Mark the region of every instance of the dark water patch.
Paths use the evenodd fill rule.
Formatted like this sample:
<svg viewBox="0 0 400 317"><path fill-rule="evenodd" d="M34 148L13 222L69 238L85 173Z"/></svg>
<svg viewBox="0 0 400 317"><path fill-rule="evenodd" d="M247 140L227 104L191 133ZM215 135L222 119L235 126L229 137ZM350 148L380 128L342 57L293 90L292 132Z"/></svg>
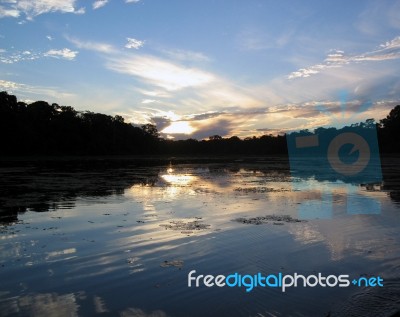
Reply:
<svg viewBox="0 0 400 317"><path fill-rule="evenodd" d="M250 224L257 225L266 224L272 221L273 225L282 225L285 223L294 223L307 222L306 220L302 220L295 218L294 218L289 215L267 215L265 216L252 217L250 218L242 217L234 219L234 221L245 224Z"/></svg>
<svg viewBox="0 0 400 317"><path fill-rule="evenodd" d="M171 221L167 224L160 224L160 226L171 230L180 231L183 233L190 233L194 231L209 229L211 225L207 224L205 224L201 221L198 220L185 222L186 221L178 220L173 220L175 221Z"/></svg>
<svg viewBox="0 0 400 317"><path fill-rule="evenodd" d="M164 260L160 265L160 267L164 267L162 268L169 267L173 267L182 268L184 264L184 261L182 260Z"/></svg>
<svg viewBox="0 0 400 317"><path fill-rule="evenodd" d="M394 317L400 315L400 280L386 280L383 287L366 288L352 295L331 312L330 317L345 317L349 316L354 317L374 317L378 316L383 317Z"/></svg>
<svg viewBox="0 0 400 317"><path fill-rule="evenodd" d="M233 190L237 192L248 193L265 193L290 192L291 190L283 188L279 188L263 187L238 187Z"/></svg>

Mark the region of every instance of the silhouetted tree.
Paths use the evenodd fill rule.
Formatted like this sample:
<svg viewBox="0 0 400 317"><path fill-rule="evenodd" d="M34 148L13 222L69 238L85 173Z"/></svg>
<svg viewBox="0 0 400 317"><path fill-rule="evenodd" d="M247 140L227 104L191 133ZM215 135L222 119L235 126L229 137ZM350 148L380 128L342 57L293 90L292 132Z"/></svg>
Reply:
<svg viewBox="0 0 400 317"><path fill-rule="evenodd" d="M395 130L399 130L400 128L400 105L398 105L393 109L392 109L387 117L379 121L382 127L383 128Z"/></svg>
<svg viewBox="0 0 400 317"><path fill-rule="evenodd" d="M141 126L142 129L145 133L154 138L158 138L159 136L159 134L156 126L152 124L146 124Z"/></svg>
<svg viewBox="0 0 400 317"><path fill-rule="evenodd" d="M381 151L383 152L396 153L400 152L400 105L398 105L393 109L392 109L387 117L381 120L378 125L379 129L378 133L379 137Z"/></svg>

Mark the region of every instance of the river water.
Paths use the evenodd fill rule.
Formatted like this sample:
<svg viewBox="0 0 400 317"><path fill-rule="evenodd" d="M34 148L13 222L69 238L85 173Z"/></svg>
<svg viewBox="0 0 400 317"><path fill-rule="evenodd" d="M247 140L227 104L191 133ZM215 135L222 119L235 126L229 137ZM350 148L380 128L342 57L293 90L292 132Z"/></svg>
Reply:
<svg viewBox="0 0 400 317"><path fill-rule="evenodd" d="M400 165L398 158L387 158L382 161L384 181L376 185L350 184L321 180L311 175L295 179L290 173L287 162L278 157L249 160L202 161L180 160L147 164L126 160L121 163L110 160L41 162L6 162L0 170L0 316L135 316L146 317L183 316L397 316L400 312ZM348 275L350 279L378 277L383 278L383 286L350 285L346 287L303 286L283 288L258 286L249 291L244 284L240 287L207 287L203 284L188 286L188 273L194 270L193 276L205 275L256 274L294 275ZM332 189L328 201L320 189L328 186Z"/></svg>

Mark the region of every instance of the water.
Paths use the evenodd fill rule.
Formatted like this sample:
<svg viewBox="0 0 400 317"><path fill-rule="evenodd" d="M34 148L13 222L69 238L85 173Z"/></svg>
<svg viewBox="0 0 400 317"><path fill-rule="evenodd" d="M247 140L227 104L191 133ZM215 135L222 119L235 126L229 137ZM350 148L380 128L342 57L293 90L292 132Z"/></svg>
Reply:
<svg viewBox="0 0 400 317"><path fill-rule="evenodd" d="M353 190L346 192L337 187L333 195L333 211L330 218L316 216L312 219L302 219L298 206L307 199L318 197L318 187L327 184L314 178L292 179L285 161L270 158L265 160L220 162L182 162L145 166L136 162L113 162L105 161L85 162L71 161L31 163L9 162L0 170L2 181L0 196L1 219L0 230L0 316L11 316L215 316L393 316L400 311L400 206L399 202L400 166L397 159L385 159L383 163L384 183L374 187L349 185ZM195 269L197 274L277 274L347 274L352 278L363 276L382 276L385 287L291 287L283 293L280 288L257 287L248 293L244 287L188 287L188 273ZM348 214L345 207L350 195L368 197L380 203L380 214ZM304 190L299 189L298 183L304 185Z"/></svg>

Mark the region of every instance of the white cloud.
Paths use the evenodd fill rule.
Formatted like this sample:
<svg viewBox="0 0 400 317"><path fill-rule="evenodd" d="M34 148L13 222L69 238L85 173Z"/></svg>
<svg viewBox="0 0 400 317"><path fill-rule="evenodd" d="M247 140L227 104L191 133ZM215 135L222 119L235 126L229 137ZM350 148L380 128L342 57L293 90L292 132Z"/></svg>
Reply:
<svg viewBox="0 0 400 317"><path fill-rule="evenodd" d="M18 88L20 84L15 83L15 82L3 80L0 80L0 84L1 90L7 90L14 89Z"/></svg>
<svg viewBox="0 0 400 317"><path fill-rule="evenodd" d="M66 39L73 44L80 48L88 50L95 51L103 53L114 53L117 51L116 50L112 45L105 43L89 41L83 41L74 37L66 36Z"/></svg>
<svg viewBox="0 0 400 317"><path fill-rule="evenodd" d="M400 37L397 37L392 40L380 45L378 49L358 55L347 55L342 51L338 50L334 51L328 55L324 62L319 64L313 65L307 68L303 68L296 71L288 75L288 79L302 78L309 77L312 75L317 74L326 69L331 68L335 68L344 66L351 63L371 61L382 61L389 60L400 59Z"/></svg>
<svg viewBox="0 0 400 317"><path fill-rule="evenodd" d="M156 103L157 101L158 100L150 99L143 99L141 103L143 104Z"/></svg>
<svg viewBox="0 0 400 317"><path fill-rule="evenodd" d="M127 48L132 48L137 49L141 48L144 44L144 41L138 40L133 38L129 38L128 36L127 41L128 41L126 45L124 46Z"/></svg>
<svg viewBox="0 0 400 317"><path fill-rule="evenodd" d="M54 38L52 36L48 35L45 37L50 41L52 41Z"/></svg>
<svg viewBox="0 0 400 317"><path fill-rule="evenodd" d="M52 13L56 12L63 13L71 13L80 14L84 13L84 8L77 9L75 5L77 1L75 0L15 0L13 1L6 1L2 7L0 7L0 18L8 16L18 18L22 13L26 16L28 20L32 20L36 16L47 13Z"/></svg>
<svg viewBox="0 0 400 317"><path fill-rule="evenodd" d="M152 97L167 98L171 97L171 95L163 90L147 90L137 89L138 92L146 96Z"/></svg>
<svg viewBox="0 0 400 317"><path fill-rule="evenodd" d="M12 17L17 18L21 15L20 14L19 10L15 9L9 8L8 9L3 7L4 6L0 6L0 18L7 17Z"/></svg>
<svg viewBox="0 0 400 317"><path fill-rule="evenodd" d="M58 50L52 49L46 52L44 55L47 56L55 58L60 58L68 60L74 60L78 53L77 51L73 51L67 48L63 48L65 49Z"/></svg>
<svg viewBox="0 0 400 317"><path fill-rule="evenodd" d="M111 70L121 73L129 74L140 78L149 83L156 86L161 87L169 91L179 90L184 88L201 86L214 80L214 76L211 74L195 68L189 68L168 62L153 56L135 56L110 58L106 66Z"/></svg>
<svg viewBox="0 0 400 317"><path fill-rule="evenodd" d="M400 35L392 40L380 45L381 48L383 49L400 48Z"/></svg>
<svg viewBox="0 0 400 317"><path fill-rule="evenodd" d="M95 1L92 5L93 9L95 10L100 8L104 6L108 3L108 0L99 0Z"/></svg>
<svg viewBox="0 0 400 317"><path fill-rule="evenodd" d="M200 52L196 52L188 50L183 50L177 49L175 50L162 50L162 52L171 58L176 60L185 61L202 62L206 61L210 61L210 58L204 54Z"/></svg>
<svg viewBox="0 0 400 317"><path fill-rule="evenodd" d="M85 14L85 9L86 8L82 7L80 8L73 13L77 14Z"/></svg>
<svg viewBox="0 0 400 317"><path fill-rule="evenodd" d="M7 52L9 51L3 50L1 51L0 52L0 63L9 64L17 63L23 61L30 61L38 59L42 57L44 55L41 53L37 53L25 50L26 51Z"/></svg>
<svg viewBox="0 0 400 317"><path fill-rule="evenodd" d="M65 48L60 50L52 49L45 52L36 52L28 50L22 51L8 52L5 50L0 50L0 63L10 64L17 63L23 61L32 61L40 58L47 57L51 57L69 60L74 60L78 53L77 51L73 51L67 48Z"/></svg>
<svg viewBox="0 0 400 317"><path fill-rule="evenodd" d="M125 3L136 3L140 2L140 0L125 0Z"/></svg>

